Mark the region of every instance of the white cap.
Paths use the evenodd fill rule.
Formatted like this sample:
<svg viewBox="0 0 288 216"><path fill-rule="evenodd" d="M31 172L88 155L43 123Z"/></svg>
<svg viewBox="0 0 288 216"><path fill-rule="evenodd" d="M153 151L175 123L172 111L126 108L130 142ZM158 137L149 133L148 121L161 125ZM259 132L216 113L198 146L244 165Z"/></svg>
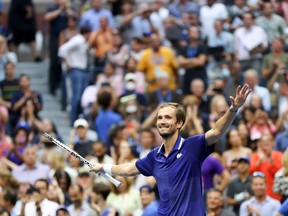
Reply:
<svg viewBox="0 0 288 216"><path fill-rule="evenodd" d="M74 128L82 127L87 128L89 127L89 125L87 121L85 119L81 118L79 119L78 119L75 121L73 127L74 125Z"/></svg>
<svg viewBox="0 0 288 216"><path fill-rule="evenodd" d="M124 80L126 81L124 82L130 81L128 80L132 80L136 81L136 75L133 73L127 73L125 76Z"/></svg>

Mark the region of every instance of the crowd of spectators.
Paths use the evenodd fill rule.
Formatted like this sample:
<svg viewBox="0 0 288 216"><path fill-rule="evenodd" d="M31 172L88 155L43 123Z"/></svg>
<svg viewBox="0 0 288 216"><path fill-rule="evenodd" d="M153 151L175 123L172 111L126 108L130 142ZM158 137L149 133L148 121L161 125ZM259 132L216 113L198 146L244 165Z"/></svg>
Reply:
<svg viewBox="0 0 288 216"><path fill-rule="evenodd" d="M216 144L215 152L205 160L202 167L203 187L203 196L209 216L255 215L260 216L288 216L288 52L288 26L288 1L236 0L169 0L138 1L130 0L90 0L84 1L70 0L56 0L42 17L49 27L49 93L55 96L60 89L61 95L61 108L68 112L71 129L67 145L92 162L107 164L129 163L146 156L150 150L161 145L161 139L155 127L157 108L164 102L176 102L185 105L187 114L186 122L180 132L183 138L202 133L210 129L229 107L230 103L229 95L233 95L237 86L247 83L252 90L243 109L239 110L232 127L225 137ZM17 64L17 47L22 43L30 43L35 63L43 60L35 48L36 20L35 4L30 0L19 1L11 0L7 25L3 23L0 14L0 158L0 216L31 216L36 215L47 216L80 215L123 216L156 215L159 200L155 178L140 175L136 177L114 177L123 183L118 189L100 176L89 172L89 168L82 164L78 159L66 154L42 135L45 131L61 141L64 137L57 129L57 123L40 115L45 103L37 89L30 89L34 78L24 73L17 78L14 71Z"/></svg>

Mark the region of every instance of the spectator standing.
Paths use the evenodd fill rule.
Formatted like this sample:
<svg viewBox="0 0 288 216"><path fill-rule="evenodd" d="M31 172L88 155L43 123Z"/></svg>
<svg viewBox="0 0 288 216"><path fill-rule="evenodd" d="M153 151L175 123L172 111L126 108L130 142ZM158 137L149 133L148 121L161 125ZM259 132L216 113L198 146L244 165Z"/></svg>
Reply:
<svg viewBox="0 0 288 216"><path fill-rule="evenodd" d="M278 38L285 39L285 32L286 24L284 19L280 16L273 12L273 4L270 2L264 2L263 5L263 14L257 18L255 22L256 24L257 25L263 28L266 33L268 37L269 44L271 45L274 39Z"/></svg>
<svg viewBox="0 0 288 216"><path fill-rule="evenodd" d="M28 43L31 45L32 53L35 62L43 61L42 60L42 59L37 51L36 47L35 38L37 29L36 22L36 16L35 7L32 0L27 0L23 1L13 0L10 5L8 16L8 26L11 31L13 35L12 44L13 44L12 49L13 51L17 53L18 47L21 43Z"/></svg>
<svg viewBox="0 0 288 216"><path fill-rule="evenodd" d="M99 30L101 23L100 25L100 20L102 17L106 17L108 24L111 28L114 28L115 26L115 21L113 16L111 12L103 7L102 2L101 0L92 0L91 3L91 9L90 9L83 14L82 14L79 25L81 27L89 27L92 31L96 31Z"/></svg>
<svg viewBox="0 0 288 216"><path fill-rule="evenodd" d="M48 8L46 13L44 16L44 20L49 23L50 27L49 38L49 55L50 59L49 72L49 93L56 96L56 91L61 81L62 74L61 65L60 61L57 54L59 46L59 38L61 31L67 28L68 20L68 15L74 15L75 13L70 7L65 0L55 0L54 5Z"/></svg>
<svg viewBox="0 0 288 216"><path fill-rule="evenodd" d="M207 4L203 5L200 9L199 19L202 25L203 29L203 34L205 34L201 36L207 38L210 33L214 31L214 27L213 27L216 20L220 20L225 21L228 17L228 12L225 5L223 3L217 2L214 0L207 0Z"/></svg>
<svg viewBox="0 0 288 216"><path fill-rule="evenodd" d="M106 62L107 58L107 53L112 49L113 45L113 31L111 27L108 22L108 18L105 16L103 16L99 18L99 28L96 29L98 30L93 31L89 39L89 43L90 47L95 48L94 57L94 73L92 79L95 80L99 74L103 73L104 66Z"/></svg>
<svg viewBox="0 0 288 216"><path fill-rule="evenodd" d="M186 0L176 0L174 1L168 5L169 15L170 15L180 20L183 13L186 12L199 14L199 6L194 2L193 2Z"/></svg>
<svg viewBox="0 0 288 216"><path fill-rule="evenodd" d="M268 45L268 39L266 34L264 30L260 27L254 24L254 15L248 11L243 14L243 19L244 25L236 30L234 34L235 39L234 42L234 50L235 58L239 63L240 82L243 82L243 72L251 68L255 70L260 74L261 68L261 59L265 50L267 49ZM252 42L254 43L249 43Z"/></svg>
<svg viewBox="0 0 288 216"><path fill-rule="evenodd" d="M252 179L251 188L254 194L254 196L242 203L240 207L240 215L254 215L269 216L276 215L280 207L280 203L279 201L272 198L268 195L266 193L266 188L267 186L265 178L265 174L260 172L255 172L252 177Z"/></svg>
<svg viewBox="0 0 288 216"><path fill-rule="evenodd" d="M180 67L185 69L185 73L183 79L182 87L183 91L183 94L189 94L190 87L191 81L197 78L202 79L205 85L205 88L207 88L207 76L205 67L207 59L206 51L205 47L201 44L201 37L199 29L196 27L192 27L187 31L189 31L188 36L189 34L189 44L185 47L181 49L180 48L178 59L179 68Z"/></svg>
<svg viewBox="0 0 288 216"><path fill-rule="evenodd" d="M169 88L174 89L176 88L176 81L178 78L178 72L177 74L178 65L175 59L175 57L172 49L165 47L161 44L161 40L158 34L151 34L151 47L146 49L138 63L138 70L143 72L145 74L145 78L147 83L147 90L148 92L156 90L158 86L156 82L156 78L157 74L162 72L168 74L169 78Z"/></svg>
<svg viewBox="0 0 288 216"><path fill-rule="evenodd" d="M90 29L86 27L82 27L80 30L80 34L78 34L62 45L59 49L58 55L64 60L66 65L68 69L69 78L71 82L71 88L72 92L71 103L70 124L72 125L74 121L78 118L79 114L82 113L80 104L81 100L81 96L84 90L89 84L89 77L87 69L88 65L88 58L87 54L88 48L88 41L90 34Z"/></svg>

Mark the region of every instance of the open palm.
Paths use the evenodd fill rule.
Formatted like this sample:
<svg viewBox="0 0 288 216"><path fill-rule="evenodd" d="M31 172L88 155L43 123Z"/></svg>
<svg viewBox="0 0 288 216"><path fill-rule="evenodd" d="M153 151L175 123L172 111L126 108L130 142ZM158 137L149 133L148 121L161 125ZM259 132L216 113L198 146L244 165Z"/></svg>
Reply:
<svg viewBox="0 0 288 216"><path fill-rule="evenodd" d="M238 110L245 102L248 96L252 90L253 89L250 89L248 84L245 84L241 89L241 86L238 86L236 91L236 95L235 98L232 96L230 96L231 101L232 105L232 109L234 110Z"/></svg>

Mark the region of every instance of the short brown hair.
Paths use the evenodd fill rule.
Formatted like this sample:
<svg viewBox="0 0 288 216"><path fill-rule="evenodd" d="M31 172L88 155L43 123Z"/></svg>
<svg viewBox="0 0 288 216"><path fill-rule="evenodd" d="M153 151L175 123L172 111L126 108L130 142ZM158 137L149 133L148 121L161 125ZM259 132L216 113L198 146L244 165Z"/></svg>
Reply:
<svg viewBox="0 0 288 216"><path fill-rule="evenodd" d="M163 108L167 107L171 107L175 109L176 111L176 119L177 123L181 122L183 123L182 126L184 125L186 118L186 110L184 106L178 103L170 102L168 103L166 103L160 106L158 111Z"/></svg>

